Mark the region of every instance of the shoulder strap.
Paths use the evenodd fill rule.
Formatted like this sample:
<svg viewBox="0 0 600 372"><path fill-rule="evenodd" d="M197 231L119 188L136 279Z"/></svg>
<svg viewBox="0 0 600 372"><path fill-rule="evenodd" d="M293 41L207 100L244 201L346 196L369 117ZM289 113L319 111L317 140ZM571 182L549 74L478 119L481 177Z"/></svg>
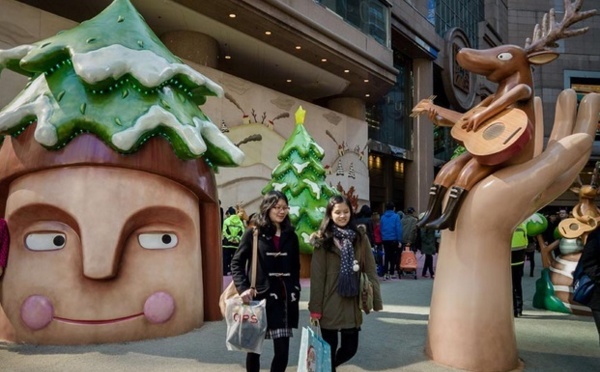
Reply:
<svg viewBox="0 0 600 372"><path fill-rule="evenodd" d="M252 289L256 289L256 276L257 266L258 246L257 248L258 242L258 229L254 227L253 232L253 247L251 273L251 287Z"/></svg>

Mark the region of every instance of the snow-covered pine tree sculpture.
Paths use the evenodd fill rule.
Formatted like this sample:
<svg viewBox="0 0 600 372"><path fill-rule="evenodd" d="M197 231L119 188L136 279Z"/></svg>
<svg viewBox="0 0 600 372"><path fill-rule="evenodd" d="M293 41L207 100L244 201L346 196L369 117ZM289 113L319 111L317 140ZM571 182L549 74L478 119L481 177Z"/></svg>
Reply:
<svg viewBox="0 0 600 372"><path fill-rule="evenodd" d="M317 230L324 215L325 208L330 197L339 193L325 182L326 172L321 162L324 156L324 151L307 132L304 126L304 120L306 111L300 106L295 115L296 121L295 130L285 143L278 156L279 164L272 172L272 179L262 191L264 194L272 190L277 190L283 192L289 200L291 222L295 226L300 242L300 252L306 254L312 254L313 248L308 242L311 234Z"/></svg>
<svg viewBox="0 0 600 372"><path fill-rule="evenodd" d="M0 339L38 344L77 344L119 342L178 335L201 326L206 321L223 319L218 304L222 282L218 194L214 173L216 166L234 166L242 162L244 155L199 108L209 96L223 96L223 89L170 54L128 0L116 0L94 19L40 42L0 51L0 69L7 68L32 77L30 82L14 101L0 111L0 134L5 136L0 148L0 213L11 229L10 260L0 278L1 305L0 318Z"/></svg>
<svg viewBox="0 0 600 372"><path fill-rule="evenodd" d="M7 68L31 77L31 81L22 93L0 113L0 134L17 134L37 120L35 139L46 148L54 150L61 148L77 135L84 132L93 133L115 150L122 153L133 153L150 137L158 135L165 137L172 145L178 157L182 159L193 159L201 156L214 165L235 165L241 162L243 155L197 106L205 103L207 96L223 96L222 88L175 57L152 32L128 0L117 0L96 17L50 38L31 44L0 51L0 68Z"/></svg>

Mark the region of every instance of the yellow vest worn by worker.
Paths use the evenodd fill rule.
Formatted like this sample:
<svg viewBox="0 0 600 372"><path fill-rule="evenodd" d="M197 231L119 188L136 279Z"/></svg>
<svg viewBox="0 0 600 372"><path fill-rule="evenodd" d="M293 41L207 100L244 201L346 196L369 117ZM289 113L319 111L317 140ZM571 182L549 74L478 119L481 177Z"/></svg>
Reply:
<svg viewBox="0 0 600 372"><path fill-rule="evenodd" d="M518 226L513 234L511 244L511 266L519 265L524 264L526 255L526 250L528 243L526 223L523 223Z"/></svg>

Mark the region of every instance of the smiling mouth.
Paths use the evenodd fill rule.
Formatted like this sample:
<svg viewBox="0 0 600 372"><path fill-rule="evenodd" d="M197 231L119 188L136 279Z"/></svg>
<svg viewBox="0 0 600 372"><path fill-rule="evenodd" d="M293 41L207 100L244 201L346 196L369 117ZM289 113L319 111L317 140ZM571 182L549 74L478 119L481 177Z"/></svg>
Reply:
<svg viewBox="0 0 600 372"><path fill-rule="evenodd" d="M71 319L59 317L55 317L52 319L61 322L73 324L90 325L94 325L111 324L129 320L132 319L143 316L145 314L143 313L136 314L124 317L112 319L98 320L85 320Z"/></svg>

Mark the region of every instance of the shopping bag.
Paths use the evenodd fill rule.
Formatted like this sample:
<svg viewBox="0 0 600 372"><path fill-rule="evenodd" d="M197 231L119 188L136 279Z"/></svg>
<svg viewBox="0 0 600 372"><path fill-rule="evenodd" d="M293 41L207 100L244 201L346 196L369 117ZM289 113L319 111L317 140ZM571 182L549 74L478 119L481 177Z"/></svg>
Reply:
<svg viewBox="0 0 600 372"><path fill-rule="evenodd" d="M226 304L227 300L232 298L235 296L239 296L234 282L232 281L226 288L220 296L219 301L219 305L221 312L222 316L225 317L226 315Z"/></svg>
<svg viewBox="0 0 600 372"><path fill-rule="evenodd" d="M580 259L573 273L573 281L572 285L573 289L573 300L581 304L585 305L589 305L594 288L594 282L584 273L583 268L583 263Z"/></svg>
<svg viewBox="0 0 600 372"><path fill-rule="evenodd" d="M259 354L262 352L262 348L267 329L266 304L266 300L256 301L250 301L249 304L244 304L240 297L236 297L226 300L226 317L227 328L226 345L228 350L233 351L253 352Z"/></svg>
<svg viewBox="0 0 600 372"><path fill-rule="evenodd" d="M373 285L370 281L366 272L360 272L359 302L360 302L359 308L367 314L369 314L372 309L373 311Z"/></svg>
<svg viewBox="0 0 600 372"><path fill-rule="evenodd" d="M301 344L299 353L298 366L297 372L331 372L331 352L330 345L324 340L320 334L320 329L317 325L317 334L309 327L303 327L302 332Z"/></svg>

